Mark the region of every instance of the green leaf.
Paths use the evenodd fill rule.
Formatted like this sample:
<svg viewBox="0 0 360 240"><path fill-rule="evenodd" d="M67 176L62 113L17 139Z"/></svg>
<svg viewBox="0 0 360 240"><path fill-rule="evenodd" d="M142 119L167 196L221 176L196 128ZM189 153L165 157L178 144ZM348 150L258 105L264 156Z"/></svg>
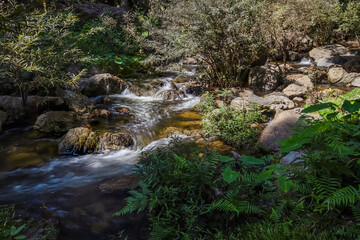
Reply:
<svg viewBox="0 0 360 240"><path fill-rule="evenodd" d="M23 224L23 225L16 229L16 231L15 231L13 236L17 235L18 234L25 228L26 224Z"/></svg>
<svg viewBox="0 0 360 240"><path fill-rule="evenodd" d="M272 178L276 176L272 175L273 171L274 170L268 170L263 172L259 174L258 174L255 181L258 183L260 183L264 181Z"/></svg>
<svg viewBox="0 0 360 240"><path fill-rule="evenodd" d="M242 160L245 164L254 165L262 165L266 163L263 160L250 156L243 155L241 159L241 162Z"/></svg>
<svg viewBox="0 0 360 240"><path fill-rule="evenodd" d="M342 106L342 110L343 109L348 112L350 113L354 113L360 110L360 102L358 101L356 101L352 103L350 101L346 100L345 100Z"/></svg>
<svg viewBox="0 0 360 240"><path fill-rule="evenodd" d="M328 102L330 103L325 103L313 105L302 110L302 113L311 113L319 111L325 109L330 108L334 110L337 108L337 104L336 106L334 103Z"/></svg>
<svg viewBox="0 0 360 240"><path fill-rule="evenodd" d="M224 163L230 162L234 160L233 158L226 156L222 156L222 154L219 158L219 160L222 162L226 162Z"/></svg>
<svg viewBox="0 0 360 240"><path fill-rule="evenodd" d="M286 193L290 190L292 185L292 181L290 180L286 180L286 177L285 176L281 176L278 180L279 181L277 181L281 189Z"/></svg>
<svg viewBox="0 0 360 240"><path fill-rule="evenodd" d="M20 240L25 239L28 237L25 235L20 235L18 236L17 236L13 239Z"/></svg>
<svg viewBox="0 0 360 240"><path fill-rule="evenodd" d="M224 170L223 175L223 177L225 181L229 184L230 184L236 180L240 174L239 172L234 171L229 167L228 167Z"/></svg>
<svg viewBox="0 0 360 240"><path fill-rule="evenodd" d="M287 153L296 150L300 148L305 144L310 142L312 140L311 136L305 136L302 134L296 134L288 138L277 142L277 144L279 144L281 145L280 150L280 152Z"/></svg>

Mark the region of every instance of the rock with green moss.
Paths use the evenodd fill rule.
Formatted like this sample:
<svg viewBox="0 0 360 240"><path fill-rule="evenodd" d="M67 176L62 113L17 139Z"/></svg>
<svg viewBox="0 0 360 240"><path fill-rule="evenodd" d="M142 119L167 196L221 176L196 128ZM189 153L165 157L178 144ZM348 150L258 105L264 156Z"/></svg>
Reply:
<svg viewBox="0 0 360 240"><path fill-rule="evenodd" d="M133 146L134 142L130 134L120 132L116 133L108 132L95 132L83 127L78 128L70 129L65 136L62 137L59 144L59 154L66 155L77 155L93 153L93 152L105 150L118 150Z"/></svg>

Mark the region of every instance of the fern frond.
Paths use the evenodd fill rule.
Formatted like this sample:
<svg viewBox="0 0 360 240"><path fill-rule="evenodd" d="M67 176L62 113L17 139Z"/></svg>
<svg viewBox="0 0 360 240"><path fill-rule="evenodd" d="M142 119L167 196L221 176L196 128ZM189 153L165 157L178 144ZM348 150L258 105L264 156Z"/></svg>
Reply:
<svg viewBox="0 0 360 240"><path fill-rule="evenodd" d="M226 212L233 212L239 214L239 211L235 205L231 202L225 199L218 199L220 200L216 200L211 204L210 209L211 210L218 210Z"/></svg>
<svg viewBox="0 0 360 240"><path fill-rule="evenodd" d="M314 192L321 198L330 196L332 194L340 187L340 180L337 178L329 177L331 176L323 174L319 176L307 175L307 180L313 187Z"/></svg>
<svg viewBox="0 0 360 240"><path fill-rule="evenodd" d="M358 190L352 186L348 186L340 189L335 192L327 198L325 200L323 204L334 207L343 206L347 206L352 205L358 200L360 196Z"/></svg>

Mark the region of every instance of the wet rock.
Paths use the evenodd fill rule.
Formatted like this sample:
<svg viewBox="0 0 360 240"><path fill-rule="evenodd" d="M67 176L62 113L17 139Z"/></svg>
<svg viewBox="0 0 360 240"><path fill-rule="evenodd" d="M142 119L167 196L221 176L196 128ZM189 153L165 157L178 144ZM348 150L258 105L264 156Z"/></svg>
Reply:
<svg viewBox="0 0 360 240"><path fill-rule="evenodd" d="M80 127L78 128L74 128L69 130L61 139L59 145L59 154L66 155L74 155L83 154L84 152L84 146L87 139L89 135L90 131L88 128Z"/></svg>
<svg viewBox="0 0 360 240"><path fill-rule="evenodd" d="M88 111L91 105L91 100L87 97L83 95L70 91L66 90L65 93L64 97L65 101L68 106L70 110L74 111L79 114L80 114L84 113Z"/></svg>
<svg viewBox="0 0 360 240"><path fill-rule="evenodd" d="M66 110L67 108L66 104L64 99L60 97L48 96L28 96L27 99L26 104L27 114L32 113L40 113L46 110L50 110L54 111L61 110Z"/></svg>
<svg viewBox="0 0 360 240"><path fill-rule="evenodd" d="M279 150L280 146L275 142L282 140L291 136L294 132L293 128L294 128L301 115L300 113L301 109L294 109L281 112L276 115L274 120L268 124L262 133L260 138L259 143L264 146L271 150L275 151Z"/></svg>
<svg viewBox="0 0 360 240"><path fill-rule="evenodd" d="M282 91L286 96L291 98L299 96L303 96L307 91L313 89L314 87L314 86L311 80L308 76L305 76L298 79L293 83L288 86Z"/></svg>
<svg viewBox="0 0 360 240"><path fill-rule="evenodd" d="M279 110L284 110L293 109L295 106L294 102L289 99L286 95L280 92L273 92L275 93L268 94L264 96L264 98L270 101L270 109L278 111Z"/></svg>
<svg viewBox="0 0 360 240"><path fill-rule="evenodd" d="M130 114L131 112L129 108L125 107L115 107L114 110L119 113L122 114Z"/></svg>
<svg viewBox="0 0 360 240"><path fill-rule="evenodd" d="M328 70L328 79L330 83L337 85L349 86L353 86L357 87L360 86L360 73L347 73L343 68L339 67L335 67Z"/></svg>
<svg viewBox="0 0 360 240"><path fill-rule="evenodd" d="M167 90L163 91L156 96L159 97L163 99L165 101L180 101L185 97L185 93L184 92L180 90L170 89L171 90Z"/></svg>
<svg viewBox="0 0 360 240"><path fill-rule="evenodd" d="M164 86L165 83L164 82L160 80L155 79L153 80L148 84L152 87L155 87L156 88Z"/></svg>
<svg viewBox="0 0 360 240"><path fill-rule="evenodd" d="M134 189L138 186L138 180L136 176L134 175L129 175L127 176L122 176L121 178L117 179L113 179L104 183L99 186L99 189L104 193L112 193L116 191L126 191Z"/></svg>
<svg viewBox="0 0 360 240"><path fill-rule="evenodd" d="M131 146L135 143L134 142L130 134L124 133L113 133L107 132L102 135L100 140L99 142L98 149L105 150L118 150L126 148Z"/></svg>
<svg viewBox="0 0 360 240"><path fill-rule="evenodd" d="M190 77L186 75L180 75L176 77L173 81L175 83L182 83L186 82L190 80Z"/></svg>
<svg viewBox="0 0 360 240"><path fill-rule="evenodd" d="M5 111L8 117L7 116L6 124L10 124L15 122L21 119L25 116L25 112L24 107L23 107L21 98L17 97L5 96L0 96L0 110L1 110Z"/></svg>
<svg viewBox="0 0 360 240"><path fill-rule="evenodd" d="M98 74L93 76L89 78L80 80L79 85L79 89L83 95L90 97L94 97L102 95L119 94L126 88L126 83L122 80L119 78L108 73L103 73L105 74Z"/></svg>
<svg viewBox="0 0 360 240"><path fill-rule="evenodd" d="M79 120L78 122L77 116L75 112L59 111L51 111L41 115L38 117L34 126L34 130L37 130L41 132L48 133L58 133L65 132L79 125Z"/></svg>
<svg viewBox="0 0 360 240"><path fill-rule="evenodd" d="M200 96L205 92L203 87L202 86L199 82L190 82L186 83L185 87L185 91L187 94L191 94L196 96Z"/></svg>
<svg viewBox="0 0 360 240"><path fill-rule="evenodd" d="M357 59L353 59L345 63L344 66L345 70L349 73L353 73L352 72L356 73L360 73L360 58L355 58Z"/></svg>
<svg viewBox="0 0 360 240"><path fill-rule="evenodd" d="M199 138L202 136L202 132L203 131L194 129L194 130L183 129L175 127L169 127L165 129L160 133L160 138L166 138L170 137L174 135L184 135L195 138Z"/></svg>
<svg viewBox="0 0 360 240"><path fill-rule="evenodd" d="M76 155L83 154L92 153L96 151L107 150L118 150L133 146L134 142L130 134L126 133L97 132L94 132L87 128L81 127L78 128L70 129L67 134L62 137L59 144L59 154L66 155Z"/></svg>
<svg viewBox="0 0 360 240"><path fill-rule="evenodd" d="M256 67L252 68L250 73L249 76L249 85L253 88L265 91L275 90L276 88L282 84L283 80L283 79L278 71L273 67L273 68L269 66L262 66L260 67Z"/></svg>
<svg viewBox="0 0 360 240"><path fill-rule="evenodd" d="M87 20L94 18L100 17L105 13L110 13L117 19L122 19L126 12L126 8L124 7L120 8L100 3L87 3L83 4L75 4L74 6L75 12L79 14L80 18Z"/></svg>
<svg viewBox="0 0 360 240"><path fill-rule="evenodd" d="M345 63L347 60L338 55L340 51L341 53L341 49L344 48L343 51L346 51L346 48L345 48L340 45L327 45L329 46L325 46L312 49L309 53L310 57L314 60L317 66L320 67L326 68L335 65L341 65Z"/></svg>
<svg viewBox="0 0 360 240"><path fill-rule="evenodd" d="M4 126L7 118L7 113L3 111L0 110L0 133L2 133L2 130L3 124Z"/></svg>
<svg viewBox="0 0 360 240"><path fill-rule="evenodd" d="M282 158L281 163L287 165L300 162L303 161L304 161L303 158L305 154L297 151L293 151L291 152L284 157Z"/></svg>
<svg viewBox="0 0 360 240"><path fill-rule="evenodd" d="M107 119L111 117L111 112L109 110L105 109L94 109L89 116L89 118L100 118L98 117L102 118Z"/></svg>

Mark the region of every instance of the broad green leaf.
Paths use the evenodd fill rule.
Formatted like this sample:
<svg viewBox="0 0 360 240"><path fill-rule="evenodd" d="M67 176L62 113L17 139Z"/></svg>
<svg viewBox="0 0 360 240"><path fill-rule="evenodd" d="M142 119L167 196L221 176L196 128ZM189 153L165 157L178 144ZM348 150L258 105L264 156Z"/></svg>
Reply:
<svg viewBox="0 0 360 240"><path fill-rule="evenodd" d="M257 175L256 180L257 183L260 183L264 181L275 177L272 173L273 173L273 170L268 170L266 171L265 171Z"/></svg>
<svg viewBox="0 0 360 240"><path fill-rule="evenodd" d="M228 167L224 170L223 174L224 180L229 184L230 184L236 180L240 174L239 172L234 171L229 167Z"/></svg>
<svg viewBox="0 0 360 240"><path fill-rule="evenodd" d="M23 224L23 225L16 229L16 232L15 230L14 235L17 235L18 234L25 228L26 224Z"/></svg>
<svg viewBox="0 0 360 240"><path fill-rule="evenodd" d="M266 163L263 160L250 156L243 155L241 159L241 161L242 161L247 164L254 165L262 165Z"/></svg>
<svg viewBox="0 0 360 240"><path fill-rule="evenodd" d="M286 180L286 177L285 176L281 176L278 180L279 185L282 190L286 193L290 190L292 185L292 181L290 180Z"/></svg>
<svg viewBox="0 0 360 240"><path fill-rule="evenodd" d="M358 101L356 101L352 103L350 101L346 100L345 100L342 106L342 110L343 109L346 111L350 113L352 113L356 112L360 110L360 102Z"/></svg>
<svg viewBox="0 0 360 240"><path fill-rule="evenodd" d="M18 235L20 236L16 236L14 239L18 240L22 240L27 238L27 236L25 235Z"/></svg>
<svg viewBox="0 0 360 240"><path fill-rule="evenodd" d="M296 150L300 148L305 144L310 142L312 138L310 136L308 137L303 136L305 135L296 134L286 139L276 142L276 143L281 145L280 150L280 152L287 153Z"/></svg>
<svg viewBox="0 0 360 240"><path fill-rule="evenodd" d="M226 156L222 156L222 154L219 158L219 160L222 162L226 162L224 163L229 162L230 162L234 160L233 158Z"/></svg>
<svg viewBox="0 0 360 240"><path fill-rule="evenodd" d="M302 113L311 113L319 111L325 109L330 108L334 110L338 107L333 103L329 102L330 103L325 103L313 105L302 110Z"/></svg>

